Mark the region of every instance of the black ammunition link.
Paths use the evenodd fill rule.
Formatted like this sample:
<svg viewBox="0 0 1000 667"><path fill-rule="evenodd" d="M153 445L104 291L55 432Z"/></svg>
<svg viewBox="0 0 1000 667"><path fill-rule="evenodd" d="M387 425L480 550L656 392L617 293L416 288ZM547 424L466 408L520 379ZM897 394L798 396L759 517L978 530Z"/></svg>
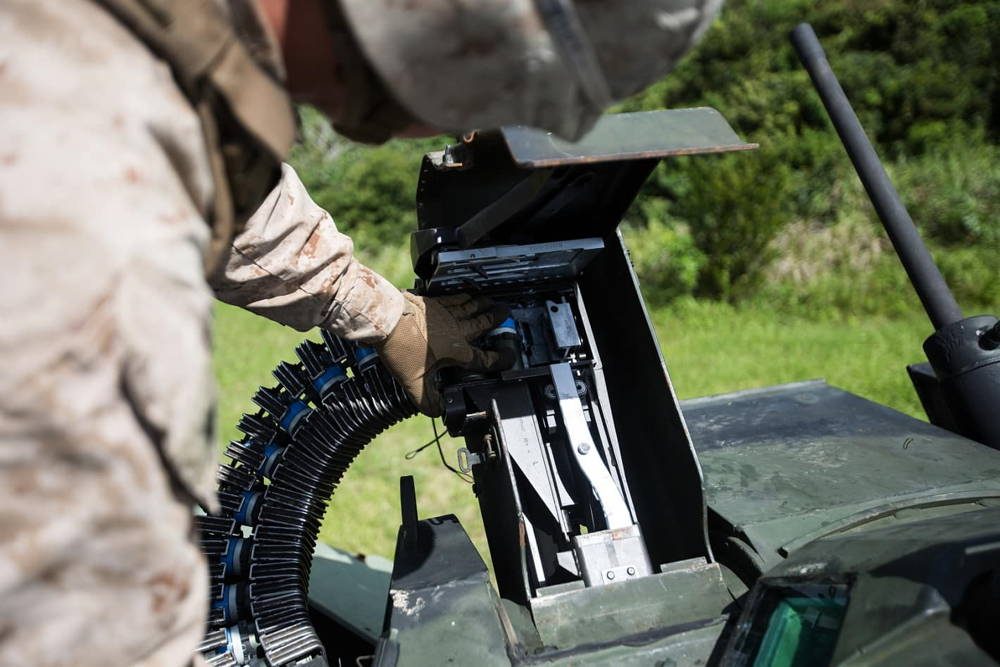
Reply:
<svg viewBox="0 0 1000 667"><path fill-rule="evenodd" d="M245 437L228 445L225 453L230 462L221 464L217 475L221 513L197 518L202 548L208 561L211 580L211 605L208 631L199 650L212 667L234 667L264 660L270 667L282 667L317 658L326 659L324 648L309 619L307 594L312 555L322 520L333 493L352 461L373 438L394 424L417 413L399 383L383 367L374 350L354 345L323 331L323 343L305 341L295 349L299 362L281 362L273 373L279 385L258 390L252 399L261 411L243 416L237 426Z"/></svg>

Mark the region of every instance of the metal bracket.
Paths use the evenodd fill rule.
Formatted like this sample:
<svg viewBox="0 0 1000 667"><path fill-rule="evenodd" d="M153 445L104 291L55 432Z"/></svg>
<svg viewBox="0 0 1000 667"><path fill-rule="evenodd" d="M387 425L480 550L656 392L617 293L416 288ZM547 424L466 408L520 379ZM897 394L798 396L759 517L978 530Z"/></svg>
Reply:
<svg viewBox="0 0 1000 667"><path fill-rule="evenodd" d="M585 417L570 364L563 363L551 365L550 369L568 441L573 455L583 474L587 478L604 515L607 529L624 528L633 525L632 516L621 492L601 458L593 439Z"/></svg>
<svg viewBox="0 0 1000 667"><path fill-rule="evenodd" d="M623 529L609 530L579 535L574 538L574 548L582 576L587 586L605 585L652 574L652 567L639 527L634 525Z"/></svg>

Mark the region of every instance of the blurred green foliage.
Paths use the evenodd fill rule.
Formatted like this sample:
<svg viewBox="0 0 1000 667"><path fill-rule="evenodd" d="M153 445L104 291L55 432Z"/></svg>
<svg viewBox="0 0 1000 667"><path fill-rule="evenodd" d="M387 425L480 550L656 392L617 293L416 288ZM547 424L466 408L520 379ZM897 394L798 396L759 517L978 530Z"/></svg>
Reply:
<svg viewBox="0 0 1000 667"><path fill-rule="evenodd" d="M296 169L314 201L332 214L339 229L353 238L358 256L402 288L412 285L412 267L409 257L409 233L416 229L415 198L416 180L424 153L444 147L449 142L446 137L406 141L396 140L377 147L356 144L335 134L327 121L314 109L303 107L300 111L302 138L294 149L289 161Z"/></svg>
<svg viewBox="0 0 1000 667"><path fill-rule="evenodd" d="M1000 118L997 55L1000 50L1000 2L937 0L860 2L845 0L731 0L696 51L671 75L621 106L623 111L706 104L720 109L746 139L762 145L755 156L704 157L662 163L642 194L664 203L635 207L629 218L635 240L663 238L663 225L690 230L704 261L692 293L733 301L780 296L778 303L788 306L789 294L835 307L869 309L869 297L902 288L890 262L882 261L868 278L877 282L870 293L860 290L855 302L846 283L843 294L835 298L833 286L844 277L824 276L761 288L784 232L798 221L810 221L813 233L825 227L854 224L860 211L873 227L877 222L818 99L786 36L803 18L812 22L847 93L893 176L918 226L943 257L954 250L977 245L989 252L964 254L964 259L986 259L995 268L1000 251L1000 164L997 146ZM653 271L639 269L645 285L673 280L674 263L689 267L690 250L682 245L664 249L677 260L661 260ZM947 261L957 291L981 302L984 296L974 272L961 270L961 263ZM831 267L844 263L837 256L853 249L829 247L824 258L797 258L801 261L822 259Z"/></svg>
<svg viewBox="0 0 1000 667"><path fill-rule="evenodd" d="M918 225L930 243L958 295L973 306L997 301L989 289L1000 257L1000 91L1000 0L730 0L700 46L668 77L618 107L623 111L706 105L719 109L745 139L761 144L756 153L682 158L661 163L626 218L625 232L646 293L661 304L688 295L734 302L763 302L769 306L838 312L893 312L909 306L906 285L851 166L786 36L796 23L808 18L823 42L833 66ZM377 148L359 146L337 137L314 111L303 109L304 138L292 158L316 201L332 212L340 227L355 239L359 255L400 285L409 285L408 234L415 227L414 190L422 153L443 147L448 138L390 142ZM859 243L865 245L864 262L855 261Z"/></svg>
<svg viewBox="0 0 1000 667"><path fill-rule="evenodd" d="M648 219L646 226L640 230L632 226L627 226L622 230L636 272L643 276L656 276L656 280L648 280L643 283L645 297L655 305L666 304L681 296L691 293L697 284L700 272L706 263L706 257L698 247L688 227L683 224L669 224L664 222L665 216L655 216ZM654 198L647 198L637 204L645 214L653 213L661 200ZM665 248L671 249L669 253L663 252Z"/></svg>

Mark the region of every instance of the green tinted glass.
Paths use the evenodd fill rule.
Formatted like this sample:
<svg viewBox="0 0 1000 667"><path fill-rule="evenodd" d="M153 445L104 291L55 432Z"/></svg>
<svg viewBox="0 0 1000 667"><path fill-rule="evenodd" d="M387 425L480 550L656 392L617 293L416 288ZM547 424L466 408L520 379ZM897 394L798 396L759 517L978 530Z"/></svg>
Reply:
<svg viewBox="0 0 1000 667"><path fill-rule="evenodd" d="M780 600L771 615L754 662L754 667L790 667L824 665L830 662L846 609L846 596L825 597L789 596Z"/></svg>

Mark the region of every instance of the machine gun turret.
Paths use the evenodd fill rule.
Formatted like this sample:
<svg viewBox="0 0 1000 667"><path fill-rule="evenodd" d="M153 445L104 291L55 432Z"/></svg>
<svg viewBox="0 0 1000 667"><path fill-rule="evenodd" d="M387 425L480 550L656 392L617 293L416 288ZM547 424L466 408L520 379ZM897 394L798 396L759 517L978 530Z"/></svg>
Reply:
<svg viewBox="0 0 1000 667"><path fill-rule="evenodd" d="M324 334L323 342L305 340L274 372L277 386L262 389L252 398L261 411L244 416L219 474L220 515L198 519L213 581L210 627L201 650L212 667L319 667L369 659L379 667L440 664L511 665L625 664L822 665L862 659L868 664L983 664L1000 658L995 629L1000 597L1000 451L815 380L678 402L617 226L647 176L662 157L749 149L714 109L695 109L609 116L582 142L573 145L526 127L474 134L423 161L417 192L418 229L411 239L417 291L429 295L474 291L508 305L512 317L478 343L516 356L514 368L493 374L451 369L440 376L447 431L466 440L458 464L473 475L495 580L455 515L421 518L412 477L401 481L402 517L391 574L345 554L326 559L316 539L329 499L353 460L380 431L415 414L415 408L373 351ZM928 411L936 424L947 415L991 445L998 361L995 318L963 318L808 33L797 33L863 176L937 331L925 345L936 372L926 372L948 413Z"/></svg>

